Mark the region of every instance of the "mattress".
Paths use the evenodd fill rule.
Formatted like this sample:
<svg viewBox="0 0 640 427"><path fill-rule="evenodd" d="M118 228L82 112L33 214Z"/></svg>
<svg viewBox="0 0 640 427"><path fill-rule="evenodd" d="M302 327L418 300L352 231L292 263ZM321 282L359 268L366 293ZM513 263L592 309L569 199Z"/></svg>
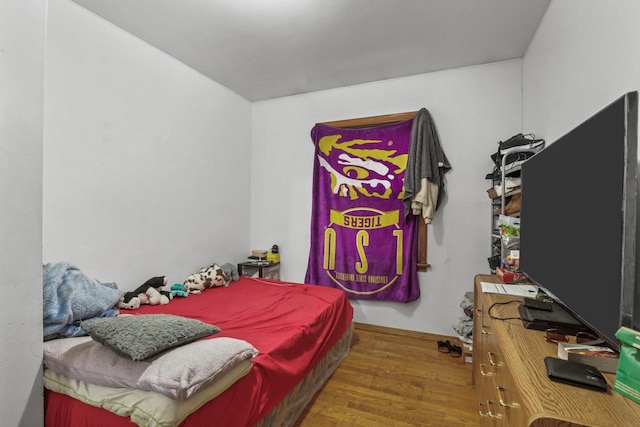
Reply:
<svg viewBox="0 0 640 427"><path fill-rule="evenodd" d="M243 277L226 287L209 289L200 294L172 300L168 305L144 306L127 314L150 314L165 313L196 319L215 325L222 330L214 337L228 337L244 340L252 344L260 353L252 360L253 366L250 371L217 396L189 415L179 426L198 427L204 425L239 426L283 426L292 424L315 393L348 353L352 330L353 309L343 292L326 287ZM63 393L45 390L45 425L51 427L132 426L129 418L117 415L100 407L90 405Z"/></svg>

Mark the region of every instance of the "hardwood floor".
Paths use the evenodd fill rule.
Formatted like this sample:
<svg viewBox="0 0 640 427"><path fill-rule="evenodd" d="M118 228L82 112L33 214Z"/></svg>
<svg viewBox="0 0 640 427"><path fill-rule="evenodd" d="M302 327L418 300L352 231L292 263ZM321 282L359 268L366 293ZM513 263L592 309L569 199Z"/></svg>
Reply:
<svg viewBox="0 0 640 427"><path fill-rule="evenodd" d="M299 418L294 427L352 426L381 427L400 426L479 427L479 418L475 396L475 389L471 384L471 364L437 351L437 341L443 339L458 340L448 337L406 332L360 324L356 324L350 353Z"/></svg>

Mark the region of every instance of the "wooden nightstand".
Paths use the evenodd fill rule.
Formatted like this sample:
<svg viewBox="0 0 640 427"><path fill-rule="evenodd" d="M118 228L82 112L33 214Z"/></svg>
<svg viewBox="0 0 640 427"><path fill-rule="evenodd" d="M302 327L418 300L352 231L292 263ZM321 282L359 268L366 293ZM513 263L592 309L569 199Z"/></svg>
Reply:
<svg viewBox="0 0 640 427"><path fill-rule="evenodd" d="M280 263L259 264L251 262L244 262L238 264L238 271L240 276L246 276L256 278L263 278L267 279L280 280Z"/></svg>

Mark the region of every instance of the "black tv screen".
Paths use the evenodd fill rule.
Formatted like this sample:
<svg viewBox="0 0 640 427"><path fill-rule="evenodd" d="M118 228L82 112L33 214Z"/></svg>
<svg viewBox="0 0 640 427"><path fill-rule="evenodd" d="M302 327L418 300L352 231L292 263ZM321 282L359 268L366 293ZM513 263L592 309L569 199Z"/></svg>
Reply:
<svg viewBox="0 0 640 427"><path fill-rule="evenodd" d="M521 234L520 245L520 269L532 280L548 292L613 348L620 349L614 333L623 325L637 329L640 320L636 303L640 302L637 269L640 265L636 260L636 244L638 228L636 223L638 176L637 135L637 91L624 95L528 160L522 166Z"/></svg>

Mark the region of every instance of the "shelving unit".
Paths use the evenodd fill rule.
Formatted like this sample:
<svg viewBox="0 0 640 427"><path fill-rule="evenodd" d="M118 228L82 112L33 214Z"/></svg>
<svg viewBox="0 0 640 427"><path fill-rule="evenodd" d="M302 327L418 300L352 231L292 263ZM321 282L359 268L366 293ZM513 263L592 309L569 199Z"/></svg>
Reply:
<svg viewBox="0 0 640 427"><path fill-rule="evenodd" d="M537 150L529 148L514 147L504 151L501 161L501 167L498 175L494 172L492 179L492 188L500 184L501 192L499 197L491 199L491 238L490 242L491 254L491 259L503 259L505 255L500 241L501 237L499 232L498 225L500 215L507 215L505 209L514 195L521 194L521 186L505 193L506 183L506 179L509 177L515 178L520 176L521 169L521 165L524 161L517 161L509 165L506 164L507 157L511 154L522 153L535 153ZM507 214L513 217L519 217L519 211ZM491 260L490 265L491 273L495 273L495 265L491 265Z"/></svg>

